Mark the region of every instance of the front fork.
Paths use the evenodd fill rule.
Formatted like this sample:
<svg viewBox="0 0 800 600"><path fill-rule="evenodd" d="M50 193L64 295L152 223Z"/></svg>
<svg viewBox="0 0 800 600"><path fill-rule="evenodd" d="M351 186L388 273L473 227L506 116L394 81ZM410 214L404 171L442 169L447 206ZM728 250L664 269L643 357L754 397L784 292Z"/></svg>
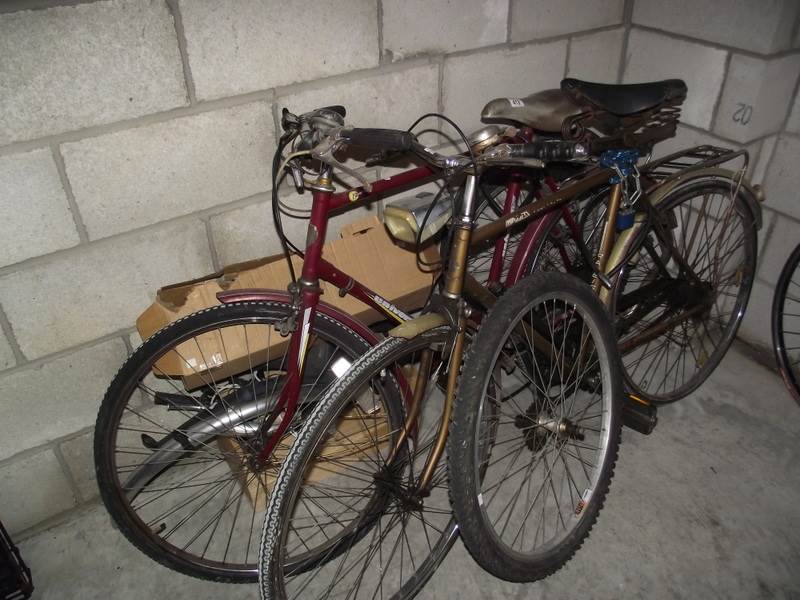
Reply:
<svg viewBox="0 0 800 600"><path fill-rule="evenodd" d="M398 328L403 328L410 325L410 329L430 329L438 325L449 323L456 328L448 363L445 400L435 442L423 468L416 489L424 494L428 491L435 469L441 459L446 445L464 349L467 314L466 305L462 297L467 267L467 259L472 234L474 206L477 182L474 174L468 174L466 183L463 203L454 228L453 240L442 292L443 311L449 315L433 314L425 315ZM421 364L413 393L411 408L406 418L401 434L391 450L387 464L399 454L411 431L415 430L416 422L421 411L424 393L429 384L431 350L422 354Z"/></svg>
<svg viewBox="0 0 800 600"><path fill-rule="evenodd" d="M299 317L292 328L291 338L286 358L288 376L275 407L260 426L258 433L260 448L251 465L256 470L263 469L269 462L270 457L295 416L305 368L305 359L321 291L319 284L318 269L326 234L328 209L334 189L330 180L330 168L327 168L313 184L313 202L307 232L303 265L300 278L294 288L290 288ZM274 430L270 431L279 417L280 421Z"/></svg>

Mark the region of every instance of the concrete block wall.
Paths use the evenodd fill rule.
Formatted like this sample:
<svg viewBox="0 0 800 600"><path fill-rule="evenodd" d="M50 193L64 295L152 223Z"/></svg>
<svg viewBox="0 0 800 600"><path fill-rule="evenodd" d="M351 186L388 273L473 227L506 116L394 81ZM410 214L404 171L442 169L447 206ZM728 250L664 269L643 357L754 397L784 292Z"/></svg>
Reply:
<svg viewBox="0 0 800 600"><path fill-rule="evenodd" d="M800 175L793 166L800 153L800 101L796 100L798 4L792 0L726 0L658 2L654 0L598 0L590 5L574 0L369 0L277 2L273 0L7 0L0 7L0 519L20 536L59 520L97 496L91 457L92 423L105 388L138 339L132 325L159 286L203 275L225 264L274 253L278 248L268 211L270 162L282 106L298 112L337 102L347 106L351 124L403 128L424 112L443 111L468 130L477 125L481 105L495 96L520 96L556 85L566 75L601 81L633 81L675 76L686 78L690 90L679 144L708 141L751 149L758 181L765 181L769 198L755 309L774 283L774 273L795 236L800 213L791 194ZM295 240L303 239L304 223L293 222L286 228ZM335 228L365 212L337 217ZM742 334L758 338L758 329L745 327Z"/></svg>

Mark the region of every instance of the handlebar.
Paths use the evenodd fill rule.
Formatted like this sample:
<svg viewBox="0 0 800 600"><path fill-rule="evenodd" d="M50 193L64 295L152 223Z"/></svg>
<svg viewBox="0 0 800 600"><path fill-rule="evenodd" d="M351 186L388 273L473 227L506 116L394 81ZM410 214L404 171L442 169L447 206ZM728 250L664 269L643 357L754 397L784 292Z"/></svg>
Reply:
<svg viewBox="0 0 800 600"><path fill-rule="evenodd" d="M543 140L519 145L520 147L518 156L530 158L538 158L546 162L551 161L561 161L570 160L576 158L584 158L588 156L587 148L582 144L570 141L552 140Z"/></svg>
<svg viewBox="0 0 800 600"><path fill-rule="evenodd" d="M477 156L474 166L471 156L463 154L447 155L441 154L419 143L411 132L403 130L376 128L357 128L344 126L345 108L340 106L332 106L315 110L296 117L284 109L282 124L287 134L293 133L299 138L294 150L307 154L331 167L335 167L359 180L369 192L371 186L363 175L339 162L333 155L344 146L357 146L371 149L383 155L394 153L412 152L430 164L440 169L481 169L493 166L513 166L542 167L546 161L580 160L588 157L587 148L582 144L558 140L537 141L523 144L500 144L489 148ZM298 166L291 166L298 187L302 178L302 171Z"/></svg>
<svg viewBox="0 0 800 600"><path fill-rule="evenodd" d="M414 136L409 131L377 128L346 128L341 131L341 137L350 145L372 148L379 151L400 152L409 151L413 149L415 142Z"/></svg>

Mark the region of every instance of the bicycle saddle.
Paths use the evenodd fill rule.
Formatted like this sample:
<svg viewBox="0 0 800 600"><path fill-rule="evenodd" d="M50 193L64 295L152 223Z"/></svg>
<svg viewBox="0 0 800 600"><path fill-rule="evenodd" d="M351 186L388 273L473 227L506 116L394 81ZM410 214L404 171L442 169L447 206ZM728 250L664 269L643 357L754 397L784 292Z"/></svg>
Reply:
<svg viewBox="0 0 800 600"><path fill-rule="evenodd" d="M496 98L487 103L481 113L482 120L486 122L520 123L538 130L548 132L560 132L564 118L580 113L581 109L564 91L556 89L547 89L522 98Z"/></svg>
<svg viewBox="0 0 800 600"><path fill-rule="evenodd" d="M675 101L679 104L685 99L687 90L686 84L681 79L671 79L649 83L627 84L605 84L589 82L568 78L561 81L561 89L575 101L579 103L588 102L598 108L613 114L621 116L630 115L653 108L667 101Z"/></svg>

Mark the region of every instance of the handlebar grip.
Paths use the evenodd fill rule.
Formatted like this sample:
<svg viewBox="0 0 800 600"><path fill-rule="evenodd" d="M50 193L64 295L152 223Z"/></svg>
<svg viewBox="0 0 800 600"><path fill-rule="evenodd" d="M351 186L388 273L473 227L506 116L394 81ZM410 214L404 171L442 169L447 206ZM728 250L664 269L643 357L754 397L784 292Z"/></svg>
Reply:
<svg viewBox="0 0 800 600"><path fill-rule="evenodd" d="M546 162L550 161L569 160L573 158L585 157L587 154L586 148L581 144L569 141L551 140L538 141L517 145L517 150L513 153L518 156L526 158L535 158L540 159Z"/></svg>
<svg viewBox="0 0 800 600"><path fill-rule="evenodd" d="M412 149L414 141L414 137L409 131L375 128L351 128L345 132L344 136L350 145L360 146L389 151L407 151Z"/></svg>

